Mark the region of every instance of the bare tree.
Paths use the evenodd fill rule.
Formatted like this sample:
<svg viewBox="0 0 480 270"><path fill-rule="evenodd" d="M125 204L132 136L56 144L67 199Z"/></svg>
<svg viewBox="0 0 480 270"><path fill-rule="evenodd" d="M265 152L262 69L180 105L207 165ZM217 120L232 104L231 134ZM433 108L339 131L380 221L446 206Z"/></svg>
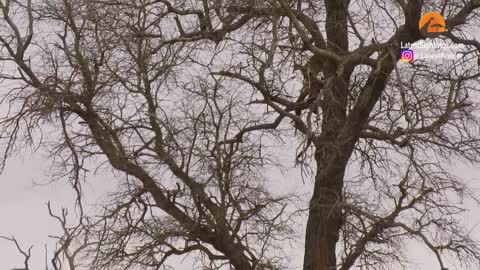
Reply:
<svg viewBox="0 0 480 270"><path fill-rule="evenodd" d="M426 246L436 257L441 270L447 269L449 257L464 265L480 265L479 248L460 218L465 209L457 202L474 197L462 180L449 173L449 162L456 159L474 163L480 162L477 105L479 43L469 32L479 21L480 1L403 1L332 0L214 1L124 0L114 1L29 0L0 2L2 13L0 40L2 47L4 93L2 103L9 108L0 123L5 148L2 166L22 146L45 147L52 154L54 179L68 179L77 193L78 225L69 225L65 211L60 215L49 213L60 222L64 232L52 262L56 269L170 269L169 257L190 255L202 269L284 269L288 263L285 243L298 237L294 226L298 212L296 194L275 194L268 186L267 169L285 166L275 157L276 147L290 137L297 138L298 150L290 152L306 177L313 179L306 223L304 270L351 269L392 269L392 265L403 266L410 259L402 252L411 241ZM425 40L419 29L420 16L426 10L438 10L445 16L448 30L436 40L464 45L455 61L417 61L412 64L399 64L401 44ZM93 168L109 167L117 174L118 188L98 216L92 216L83 210L82 185ZM50 136L39 136L48 130Z"/></svg>
<svg viewBox="0 0 480 270"><path fill-rule="evenodd" d="M0 240L5 240L10 242L14 244L19 253L24 257L24 262L23 268L15 268L10 270L29 270L29 263L32 253L31 255L32 246L29 247L28 250L23 249L20 245L15 237L10 237L0 236Z"/></svg>

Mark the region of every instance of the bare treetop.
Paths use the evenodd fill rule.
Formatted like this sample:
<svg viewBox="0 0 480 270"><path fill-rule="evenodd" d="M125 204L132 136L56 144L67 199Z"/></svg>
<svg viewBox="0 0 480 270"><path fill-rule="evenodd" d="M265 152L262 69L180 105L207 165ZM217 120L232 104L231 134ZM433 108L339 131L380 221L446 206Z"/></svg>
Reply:
<svg viewBox="0 0 480 270"><path fill-rule="evenodd" d="M457 263L476 266L480 263L479 246L462 222L463 199L476 199L462 180L449 172L449 163L456 160L477 164L480 160L480 134L478 116L479 44L473 31L479 23L480 1L434 1L300 0L244 1L214 0L180 1L172 0L112 1L29 0L23 1L1 1L0 36L3 86L1 105L9 108L0 117L0 136L3 148L2 169L10 157L26 146L49 150L52 162L51 180L68 180L76 192L79 217L72 222L66 209L56 214L49 205L50 214L64 230L52 259L53 269L175 269L171 258L188 255L199 269L273 270L289 268L289 244L299 239L301 214L307 214L303 270L352 269L391 269L405 266L409 261L405 248L411 242L427 247L443 270ZM399 62L401 45L433 40L423 36L418 23L424 12L438 10L446 19L447 31L434 40L463 46L455 49L457 59L420 60L409 63ZM85 210L82 185L100 168L113 171L119 186L94 213ZM308 203L292 191L272 192L270 169L282 169L300 166L301 176L311 191ZM278 156L287 149L292 162L287 164Z"/></svg>

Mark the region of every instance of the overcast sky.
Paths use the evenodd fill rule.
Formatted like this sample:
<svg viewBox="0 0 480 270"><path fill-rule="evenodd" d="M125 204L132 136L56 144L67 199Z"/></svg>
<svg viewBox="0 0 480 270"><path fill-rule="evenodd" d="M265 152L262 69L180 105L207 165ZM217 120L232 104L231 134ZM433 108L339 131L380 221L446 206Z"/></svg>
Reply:
<svg viewBox="0 0 480 270"><path fill-rule="evenodd" d="M27 152L10 160L5 171L0 177L0 235L9 237L13 235L26 250L30 245L34 245L31 263L32 270L45 269L44 256L44 245L48 244L51 253L54 241L47 236L60 234L59 227L48 214L46 205L49 200L57 211L62 206L71 208L74 199L74 195L68 183L62 182L45 185L35 185L48 182L47 176L50 164L46 156L40 153L33 155ZM310 181L302 182L298 170L293 168L283 174L275 171L268 173L272 189L278 192L291 192L295 190L301 193L307 193L312 186ZM108 175L90 175L85 186L85 193L89 195L90 204L101 200L102 196L116 184L115 179ZM0 270L9 270L16 267L21 267L23 263L23 258L16 250L12 243L0 239ZM433 254L418 246L410 246L409 251L416 263L407 269L438 269L438 265L435 260ZM474 190L480 188L480 168L462 164L455 164L453 172L467 181ZM467 206L471 211L465 215L465 220L471 229L480 223L480 208L468 201ZM292 249L291 269L301 269L303 254L303 249ZM178 261L177 270L190 270L192 266L187 262ZM300 226L298 230L303 231L305 226ZM480 240L480 233L476 234Z"/></svg>
<svg viewBox="0 0 480 270"><path fill-rule="evenodd" d="M0 235L9 236L14 235L25 249L30 245L34 245L33 254L31 261L32 270L45 269L44 260L44 246L47 242L51 247L53 241L47 237L59 233L59 228L48 215L46 204L50 200L57 211L60 206L71 206L74 194L66 183L56 183L38 186L34 183L43 183L48 180L44 175L48 173L49 163L47 159L40 154L29 157L28 153L20 157L13 159L8 165L4 174L0 176L0 218ZM272 171L269 175L273 189L279 192L283 191L288 192L295 190L306 193L311 185L308 181L304 184L298 177L298 171L292 169L283 174ZM102 195L114 186L115 180L108 176L103 175L91 176L85 187L91 201L99 201ZM0 241L0 270L9 270L23 265L23 259L16 251L12 243L5 241ZM415 260L415 264L407 269L437 269L439 265L435 262L433 254L418 246L413 246L408 250ZM455 166L455 173L470 182L472 187L480 187L480 169L460 164ZM464 217L472 227L480 221L480 209L472 204L468 204L472 211ZM300 249L292 250L291 269L301 269L303 251ZM178 270L191 270L191 265L186 262L179 261L176 265ZM300 230L304 230L303 226Z"/></svg>

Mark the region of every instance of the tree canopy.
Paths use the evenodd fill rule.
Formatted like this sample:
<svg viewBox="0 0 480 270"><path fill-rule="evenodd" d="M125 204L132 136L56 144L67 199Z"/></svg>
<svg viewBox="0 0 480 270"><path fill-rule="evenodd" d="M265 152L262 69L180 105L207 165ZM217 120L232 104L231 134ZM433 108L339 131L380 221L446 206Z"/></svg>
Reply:
<svg viewBox="0 0 480 270"><path fill-rule="evenodd" d="M8 0L0 1L1 102L0 137L3 153L1 167L22 148L45 149L51 154L52 180L69 181L76 193L78 219L70 220L66 209L58 214L49 207L51 216L58 221L63 230L51 262L53 269L175 269L170 258L188 255L198 269L272 270L289 268L288 241L299 240L299 216L306 215L303 270L390 269L407 265L409 258L405 252L409 242L424 246L434 255L441 270L457 265L480 266L480 248L462 221L463 201L476 198L464 181L449 171L451 161L480 163L478 104L480 44L475 38L479 20L480 1L364 0L265 0L115 0ZM105 205L99 205L94 214L84 208L83 185L98 167L115 171L118 188ZM437 42L458 47L445 51L455 54L455 59L419 59L409 63L400 61L402 45L420 42ZM290 181L304 181L311 191L307 200L291 191L272 192L270 168L287 168L300 167L302 173ZM424 37L418 24L423 13L437 10L446 20L446 31L434 38ZM292 163L286 164L278 158L278 152L287 150Z"/></svg>

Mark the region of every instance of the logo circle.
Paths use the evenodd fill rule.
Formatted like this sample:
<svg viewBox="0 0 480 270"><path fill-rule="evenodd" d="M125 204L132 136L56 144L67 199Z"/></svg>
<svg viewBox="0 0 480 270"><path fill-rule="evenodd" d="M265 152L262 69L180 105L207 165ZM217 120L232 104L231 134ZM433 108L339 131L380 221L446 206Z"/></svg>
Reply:
<svg viewBox="0 0 480 270"><path fill-rule="evenodd" d="M403 60L405 62L413 62L414 58L414 54L412 50L402 50L401 53L401 60Z"/></svg>
<svg viewBox="0 0 480 270"><path fill-rule="evenodd" d="M425 37L429 37L432 38L440 36L442 33L446 31L446 22L442 15L439 12L431 11L422 15L422 16L419 22L419 27L420 31Z"/></svg>

